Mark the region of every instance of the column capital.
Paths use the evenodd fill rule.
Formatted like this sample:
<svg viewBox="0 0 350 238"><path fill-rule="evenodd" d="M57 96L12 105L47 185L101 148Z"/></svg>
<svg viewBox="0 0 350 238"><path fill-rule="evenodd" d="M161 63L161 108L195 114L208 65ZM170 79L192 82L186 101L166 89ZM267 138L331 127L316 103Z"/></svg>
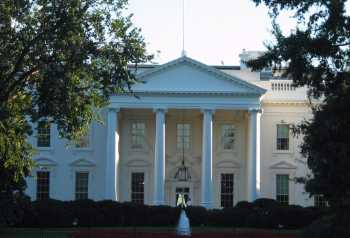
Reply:
<svg viewBox="0 0 350 238"><path fill-rule="evenodd" d="M248 110L249 114L253 114L258 113L262 114L263 113L263 109L259 108L249 108Z"/></svg>
<svg viewBox="0 0 350 238"><path fill-rule="evenodd" d="M215 113L215 109L213 108L201 108L200 110L202 114L208 113L213 114Z"/></svg>
<svg viewBox="0 0 350 238"><path fill-rule="evenodd" d="M116 113L120 111L120 108L113 107L109 107L108 110L108 112L115 112Z"/></svg>
<svg viewBox="0 0 350 238"><path fill-rule="evenodd" d="M156 112L161 112L166 113L168 110L168 108L164 107L154 107L153 110L153 112L158 113Z"/></svg>

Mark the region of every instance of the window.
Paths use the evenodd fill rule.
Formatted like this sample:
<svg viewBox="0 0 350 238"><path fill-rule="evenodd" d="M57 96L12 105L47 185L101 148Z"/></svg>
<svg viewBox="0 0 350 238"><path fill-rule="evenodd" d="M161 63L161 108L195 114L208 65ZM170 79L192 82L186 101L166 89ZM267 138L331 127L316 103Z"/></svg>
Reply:
<svg viewBox="0 0 350 238"><path fill-rule="evenodd" d="M50 147L50 124L42 121L38 123L37 134L37 146L40 147Z"/></svg>
<svg viewBox="0 0 350 238"><path fill-rule="evenodd" d="M75 187L75 198L76 200L83 199L88 199L88 183L89 173L87 172L76 172Z"/></svg>
<svg viewBox="0 0 350 238"><path fill-rule="evenodd" d="M289 203L289 175L283 174L279 174L277 175L276 176L276 200L282 204L284 205L288 205Z"/></svg>
<svg viewBox="0 0 350 238"><path fill-rule="evenodd" d="M90 142L89 133L85 134L87 135L84 135L81 137L79 139L76 143L76 148L89 148Z"/></svg>
<svg viewBox="0 0 350 238"><path fill-rule="evenodd" d="M187 151L190 149L191 135L191 125L189 124L177 124L177 150L181 152L182 150Z"/></svg>
<svg viewBox="0 0 350 238"><path fill-rule="evenodd" d="M233 207L234 198L233 200L234 193L233 195L234 189L234 174L230 173L225 173L221 174L221 207Z"/></svg>
<svg viewBox="0 0 350 238"><path fill-rule="evenodd" d="M277 125L277 150L289 150L289 125L287 124L281 124Z"/></svg>
<svg viewBox="0 0 350 238"><path fill-rule="evenodd" d="M222 139L223 149L226 150L233 150L234 146L234 139L235 135L234 126L232 125L223 125L222 128Z"/></svg>
<svg viewBox="0 0 350 238"><path fill-rule="evenodd" d="M37 200L49 199L49 192L50 176L50 172L46 171L39 171L41 172L37 172L37 196L36 194Z"/></svg>
<svg viewBox="0 0 350 238"><path fill-rule="evenodd" d="M328 202L327 202L322 194L317 194L319 195L315 195L314 198L314 206L320 208L324 208L328 207Z"/></svg>
<svg viewBox="0 0 350 238"><path fill-rule="evenodd" d="M131 148L134 149L144 149L145 135L145 123L141 122L134 122L133 124L132 122L131 135Z"/></svg>
<svg viewBox="0 0 350 238"><path fill-rule="evenodd" d="M139 173L132 173L131 184L131 191L132 189L131 197L131 201L138 204L144 204L144 173L137 172Z"/></svg>

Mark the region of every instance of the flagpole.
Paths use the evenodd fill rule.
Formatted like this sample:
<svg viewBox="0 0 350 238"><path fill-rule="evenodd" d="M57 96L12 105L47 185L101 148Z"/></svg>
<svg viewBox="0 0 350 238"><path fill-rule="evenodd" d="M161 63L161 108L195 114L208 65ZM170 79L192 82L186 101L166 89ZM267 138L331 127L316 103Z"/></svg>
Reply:
<svg viewBox="0 0 350 238"><path fill-rule="evenodd" d="M182 32L183 30L182 35L183 39L182 40L182 56L186 56L185 45L185 0L182 0Z"/></svg>

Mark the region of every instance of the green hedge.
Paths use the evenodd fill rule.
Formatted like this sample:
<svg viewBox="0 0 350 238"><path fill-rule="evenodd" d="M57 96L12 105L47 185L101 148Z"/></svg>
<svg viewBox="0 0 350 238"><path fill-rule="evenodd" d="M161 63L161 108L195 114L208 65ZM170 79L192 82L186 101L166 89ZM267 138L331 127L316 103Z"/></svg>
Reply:
<svg viewBox="0 0 350 238"><path fill-rule="evenodd" d="M45 200L28 203L23 209L24 216L14 225L20 227L72 227L75 220L78 226L88 227L109 226L175 226L179 220L180 209L167 206L155 206L139 205L131 203L122 203L111 201L100 201L96 202L91 200L69 201L65 202L56 200ZM275 228L298 229L305 227L321 216L321 213L316 208L305 208L298 206L281 206L275 201L271 199L259 199L252 203L243 202L238 203L234 208L206 210L204 207L191 206L185 210L192 226L238 227L267 228Z"/></svg>

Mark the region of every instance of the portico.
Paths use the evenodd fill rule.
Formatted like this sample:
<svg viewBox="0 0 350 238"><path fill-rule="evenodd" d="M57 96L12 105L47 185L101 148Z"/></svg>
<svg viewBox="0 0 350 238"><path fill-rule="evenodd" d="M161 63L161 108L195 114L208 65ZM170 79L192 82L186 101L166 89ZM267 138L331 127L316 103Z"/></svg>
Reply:
<svg viewBox="0 0 350 238"><path fill-rule="evenodd" d="M259 196L260 182L260 123L261 107L260 102L265 90L247 82L226 74L186 57L174 61L138 75L139 79L146 82L133 85L133 90L138 97L126 94L111 97L111 102L108 108L107 117L107 155L105 176L105 198L114 200L127 201L132 198L132 186L137 187L129 178L140 176L140 191L144 190L145 203L160 205L164 204L173 205L177 192L187 193L193 201L193 205L201 205L207 208L220 207L220 194L222 199L225 194L222 187L227 179L227 184L233 183L232 187L240 191L240 195L233 195L235 202L239 200L253 201ZM128 149L133 135L137 141L136 135L129 131L130 125L134 122L144 121L139 126L145 131L145 150ZM178 136L177 125L183 123L188 125L189 146L183 154L179 153L176 142ZM192 175L191 181L175 181L174 174L180 163L183 156ZM222 148L223 139L231 137L225 135L225 131L234 130L234 148Z"/></svg>

